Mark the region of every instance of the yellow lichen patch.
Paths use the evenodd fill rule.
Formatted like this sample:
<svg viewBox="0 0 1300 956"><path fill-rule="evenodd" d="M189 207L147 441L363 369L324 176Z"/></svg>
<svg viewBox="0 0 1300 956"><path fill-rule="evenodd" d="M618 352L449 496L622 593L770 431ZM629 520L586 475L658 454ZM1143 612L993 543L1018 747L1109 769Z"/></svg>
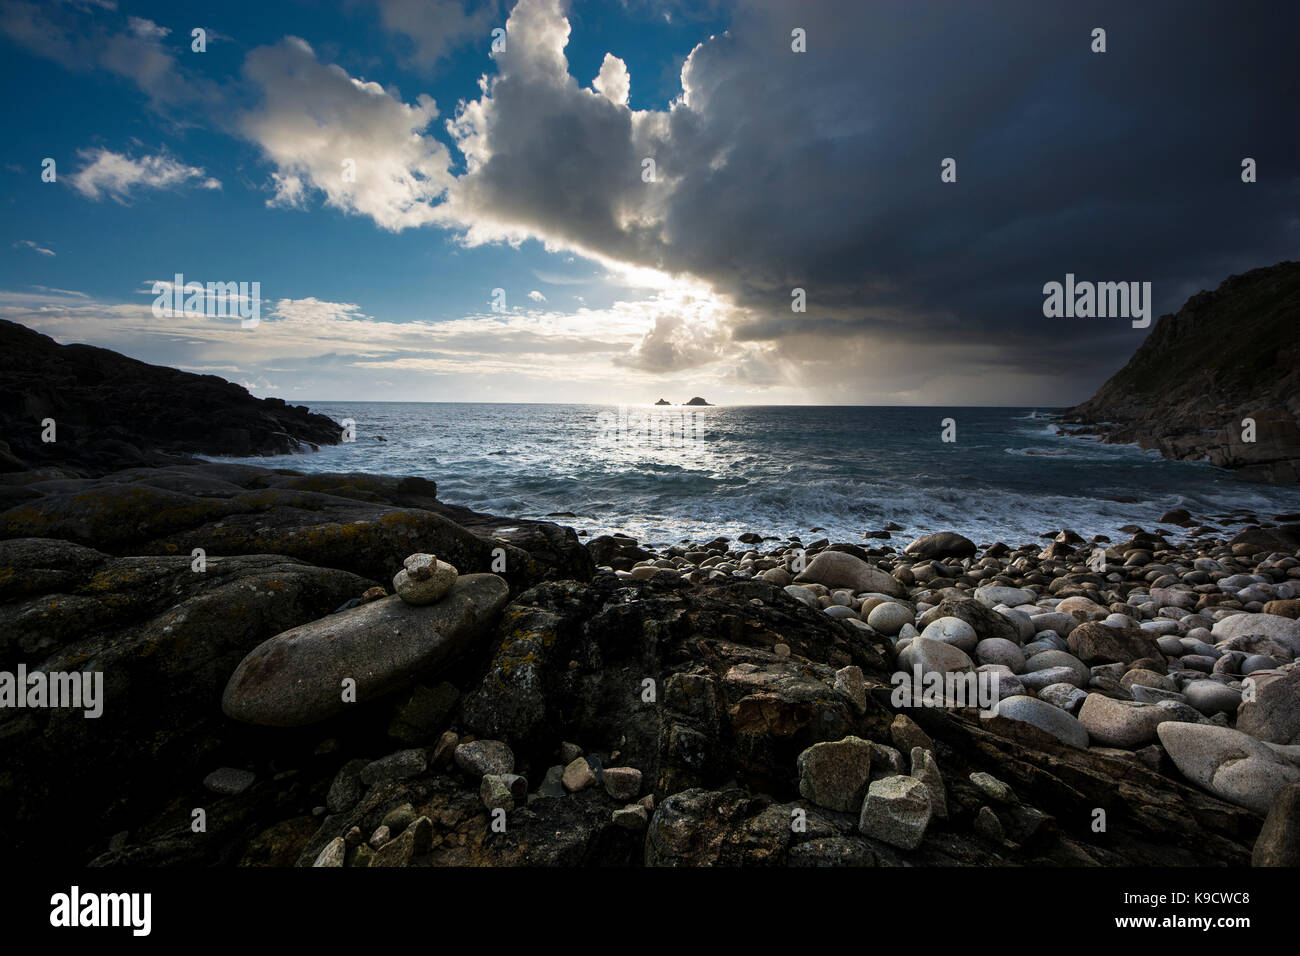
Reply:
<svg viewBox="0 0 1300 956"><path fill-rule="evenodd" d="M152 580L152 576L140 572L131 568L117 568L97 572L77 590L81 592L113 592L137 586Z"/></svg>
<svg viewBox="0 0 1300 956"><path fill-rule="evenodd" d="M33 530L38 527L45 527L49 525L49 516L44 512L36 508L28 506L11 509L6 515L6 530L9 537L22 536L17 532Z"/></svg>

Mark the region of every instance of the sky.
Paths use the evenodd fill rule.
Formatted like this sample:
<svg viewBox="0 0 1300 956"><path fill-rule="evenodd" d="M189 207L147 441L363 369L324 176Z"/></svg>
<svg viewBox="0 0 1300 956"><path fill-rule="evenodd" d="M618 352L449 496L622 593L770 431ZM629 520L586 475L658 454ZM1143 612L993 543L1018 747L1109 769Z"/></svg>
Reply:
<svg viewBox="0 0 1300 956"><path fill-rule="evenodd" d="M1300 5L1269 2L938 2L934 0L365 0L195 3L122 0L0 0L0 315L65 341L100 345L146 361L213 374L291 401L682 402L697 394L719 404L1068 405L1083 400L1124 363L1148 332L1125 317L1046 317L1044 284L1066 280L1151 283L1152 320L1234 273L1300 256ZM259 283L259 323L155 307L175 275L196 283ZM1243 160L1254 160L1255 182L1243 182Z"/></svg>

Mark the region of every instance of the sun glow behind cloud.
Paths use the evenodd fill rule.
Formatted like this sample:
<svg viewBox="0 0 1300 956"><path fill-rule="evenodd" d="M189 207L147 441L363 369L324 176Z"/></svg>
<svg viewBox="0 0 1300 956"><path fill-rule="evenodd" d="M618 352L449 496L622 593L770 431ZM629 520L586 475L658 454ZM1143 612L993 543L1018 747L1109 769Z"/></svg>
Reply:
<svg viewBox="0 0 1300 956"><path fill-rule="evenodd" d="M237 370L239 378L256 384L274 370L305 378L294 389L313 398L445 400L603 400L613 403L650 401L663 394L676 402L704 391L712 396L744 394L746 374L778 372L762 345L729 342L725 329L733 319L734 306L697 282L639 270L626 277L642 295L620 298L603 308L582 307L570 312L544 309L539 303L441 321L388 321L365 314L362 305L305 299L269 299L263 306L263 321L254 329L243 329L235 318L153 313L149 282L140 285L140 303L103 303L78 294L0 292L0 317L20 322L65 342L76 341L139 353L139 342L150 343L142 359L180 367ZM380 371L393 385L387 394L375 394L367 384Z"/></svg>

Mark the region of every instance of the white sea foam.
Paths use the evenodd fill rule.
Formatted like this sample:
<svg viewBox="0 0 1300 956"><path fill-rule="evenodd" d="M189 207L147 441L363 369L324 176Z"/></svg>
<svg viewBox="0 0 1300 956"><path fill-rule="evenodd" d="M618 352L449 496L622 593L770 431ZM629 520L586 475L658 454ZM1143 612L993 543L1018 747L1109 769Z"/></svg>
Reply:
<svg viewBox="0 0 1300 956"><path fill-rule="evenodd" d="M956 530L980 542L1022 543L1067 526L1082 535L1111 534L1129 522L1151 528L1162 512L1178 506L1206 516L1238 509L1270 513L1300 510L1300 491L1245 483L1207 464L1163 461L1157 452L1103 443L1051 421L1049 413L1010 409L848 408L710 408L698 440L667 446L598 441L594 424L603 408L592 406L319 403L312 410L358 421L357 442L322 449L318 454L250 461L272 467L424 476L437 481L441 500L504 516L541 518L552 512L575 512L566 522L593 535L618 530L659 545L752 531L782 537L792 534L854 541L892 521L905 527L890 540L896 545L933 530ZM940 420L951 415L958 421L958 442L940 441Z"/></svg>

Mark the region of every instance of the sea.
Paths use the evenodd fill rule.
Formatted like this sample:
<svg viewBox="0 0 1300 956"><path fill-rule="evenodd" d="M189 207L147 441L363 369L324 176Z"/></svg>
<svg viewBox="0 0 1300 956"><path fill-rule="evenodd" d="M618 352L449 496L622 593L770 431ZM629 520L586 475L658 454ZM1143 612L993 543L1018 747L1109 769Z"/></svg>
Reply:
<svg viewBox="0 0 1300 956"><path fill-rule="evenodd" d="M751 532L766 536L853 542L894 522L893 540L941 530L956 530L982 545L1001 540L1014 547L1068 527L1085 536L1116 533L1127 523L1151 529L1164 512L1180 507L1228 531L1248 512L1266 522L1276 514L1300 511L1300 489L1249 483L1204 462L1174 462L1134 446L1104 444L1057 423L1052 408L797 406L669 407L546 404L318 402L308 407L351 427L350 441L287 457L238 459L274 468L422 476L436 481L440 500L507 517L548 518L594 535L621 531L655 547Z"/></svg>

